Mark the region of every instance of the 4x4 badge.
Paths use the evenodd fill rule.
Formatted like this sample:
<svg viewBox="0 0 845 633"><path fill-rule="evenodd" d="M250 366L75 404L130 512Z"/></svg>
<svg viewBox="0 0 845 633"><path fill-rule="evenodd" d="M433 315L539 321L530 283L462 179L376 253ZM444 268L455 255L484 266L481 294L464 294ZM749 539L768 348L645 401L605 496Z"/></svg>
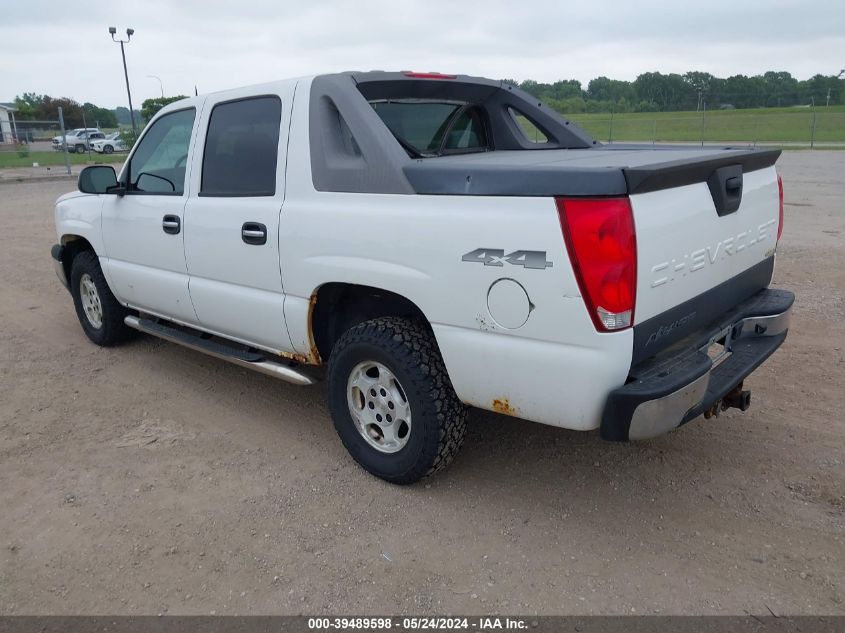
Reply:
<svg viewBox="0 0 845 633"><path fill-rule="evenodd" d="M466 262L481 263L487 266L496 266L501 267L506 263L532 269L543 269L554 266L552 262L546 260L546 251L538 251L518 250L506 255L504 249L497 249L479 248L462 255L462 261Z"/></svg>

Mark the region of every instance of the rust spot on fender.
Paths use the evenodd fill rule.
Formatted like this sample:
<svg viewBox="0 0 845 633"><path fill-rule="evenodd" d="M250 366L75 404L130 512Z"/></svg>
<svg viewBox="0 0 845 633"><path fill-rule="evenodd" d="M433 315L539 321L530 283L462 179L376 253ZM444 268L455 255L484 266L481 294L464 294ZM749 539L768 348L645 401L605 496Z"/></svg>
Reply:
<svg viewBox="0 0 845 633"><path fill-rule="evenodd" d="M497 412L503 414L511 416L516 416L517 414L516 410L510 403L508 398L503 397L501 398L497 398L493 400L492 405L493 409Z"/></svg>
<svg viewBox="0 0 845 633"><path fill-rule="evenodd" d="M322 361L314 341L312 326L312 318L317 299L316 291L310 297L307 315L308 339L307 345L309 349L309 354L304 354L293 352L278 352L279 356L303 365L321 365Z"/></svg>
<svg viewBox="0 0 845 633"><path fill-rule="evenodd" d="M318 365L322 364L322 361L314 339L312 323L313 325L313 315L317 300L317 290L310 295L307 317L308 343L310 352L308 360L310 364Z"/></svg>

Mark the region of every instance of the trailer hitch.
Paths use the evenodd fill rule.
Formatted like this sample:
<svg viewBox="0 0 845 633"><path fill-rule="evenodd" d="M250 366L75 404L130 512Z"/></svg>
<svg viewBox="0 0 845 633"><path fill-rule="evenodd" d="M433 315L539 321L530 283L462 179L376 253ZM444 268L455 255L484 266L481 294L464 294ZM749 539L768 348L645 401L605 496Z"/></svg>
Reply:
<svg viewBox="0 0 845 633"><path fill-rule="evenodd" d="M713 403L704 413L704 417L708 419L719 416L721 412L731 408L737 408L744 412L750 408L751 400L751 394L750 390L742 390L743 384L741 381L737 386L732 389L725 397Z"/></svg>
<svg viewBox="0 0 845 633"><path fill-rule="evenodd" d="M732 391L728 393L722 401L722 410L729 408L737 408L744 412L750 407L751 401L751 394L750 390L742 390L743 383L741 381Z"/></svg>

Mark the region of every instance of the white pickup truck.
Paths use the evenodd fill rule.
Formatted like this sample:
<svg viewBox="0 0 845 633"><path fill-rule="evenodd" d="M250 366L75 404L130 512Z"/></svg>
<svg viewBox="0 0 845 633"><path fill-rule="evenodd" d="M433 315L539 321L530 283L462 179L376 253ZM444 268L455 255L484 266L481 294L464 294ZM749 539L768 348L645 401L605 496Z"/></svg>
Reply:
<svg viewBox="0 0 845 633"><path fill-rule="evenodd" d="M105 134L97 128L78 128L68 132L65 136L59 136L53 137L51 142L54 150L63 152L66 142L69 153L85 153L93 142L105 138Z"/></svg>
<svg viewBox="0 0 845 633"><path fill-rule="evenodd" d="M79 176L79 191L60 197L54 212L59 243L51 249L57 273L70 290L83 331L97 345L113 345L138 330L302 386L326 379L331 415L340 438L354 459L372 474L394 483L411 483L447 465L463 443L468 405L578 431L599 429L603 438L620 441L656 437L700 416L751 403L742 381L785 341L794 296L769 287L783 221L782 194L774 150L603 145L529 95L503 82L458 75L372 71L299 78L189 98L167 106L149 123L117 176L110 166L87 167Z"/></svg>

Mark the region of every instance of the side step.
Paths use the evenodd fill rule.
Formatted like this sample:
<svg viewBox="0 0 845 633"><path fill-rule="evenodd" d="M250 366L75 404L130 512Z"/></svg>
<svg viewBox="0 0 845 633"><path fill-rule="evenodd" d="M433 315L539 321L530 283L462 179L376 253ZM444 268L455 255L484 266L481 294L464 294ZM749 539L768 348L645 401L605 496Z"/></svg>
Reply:
<svg viewBox="0 0 845 633"><path fill-rule="evenodd" d="M137 330L249 369L298 385L305 386L317 383L319 379L304 372L293 363L287 364L268 359L262 354L243 349L233 348L214 341L155 321L129 315L124 320L126 325Z"/></svg>

